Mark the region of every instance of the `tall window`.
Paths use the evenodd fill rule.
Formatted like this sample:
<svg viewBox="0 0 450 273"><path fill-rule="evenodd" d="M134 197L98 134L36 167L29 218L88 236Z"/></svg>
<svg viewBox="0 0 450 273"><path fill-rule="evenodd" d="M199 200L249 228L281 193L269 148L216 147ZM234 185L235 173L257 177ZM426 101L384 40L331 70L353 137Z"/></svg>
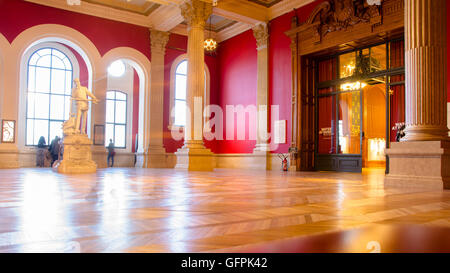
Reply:
<svg viewBox="0 0 450 273"><path fill-rule="evenodd" d="M171 107L174 107L174 116L171 121L171 125L180 126L186 126L186 111L187 103L186 105L187 89L187 71L188 63L186 59L178 63L175 70L175 78L173 91L171 88L171 97L173 100L171 103ZM208 85L209 81L209 71L208 73L205 65L204 78L205 79L204 86L204 108L209 104L209 89Z"/></svg>
<svg viewBox="0 0 450 273"><path fill-rule="evenodd" d="M73 78L73 68L71 62L65 54L54 48L42 48L32 54L28 62L27 98L26 115L26 132L25 141L26 145L37 145L40 137L43 136L48 144L56 136L62 137L62 123L69 118L71 103L71 94Z"/></svg>
<svg viewBox="0 0 450 273"><path fill-rule="evenodd" d="M174 104L175 110L175 114L174 125L181 126L185 126L186 122L186 104L187 82L187 60L184 60L177 66L175 74L175 97L174 95L175 100Z"/></svg>
<svg viewBox="0 0 450 273"><path fill-rule="evenodd" d="M105 142L105 146L109 145L109 140L112 139L116 148L126 148L126 138L127 104L127 94L123 92L117 91L108 91L106 95L106 121Z"/></svg>

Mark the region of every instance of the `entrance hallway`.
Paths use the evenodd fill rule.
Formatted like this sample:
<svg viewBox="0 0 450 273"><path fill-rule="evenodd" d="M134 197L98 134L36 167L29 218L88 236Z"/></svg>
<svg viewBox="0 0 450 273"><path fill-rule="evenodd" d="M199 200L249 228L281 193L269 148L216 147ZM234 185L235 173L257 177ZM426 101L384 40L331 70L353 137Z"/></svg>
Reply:
<svg viewBox="0 0 450 273"><path fill-rule="evenodd" d="M2 170L0 178L0 252L62 251L75 242L82 252L205 252L269 242L275 240L349 229L370 224L423 224L450 227L450 191L423 192L411 189L385 189L383 185L384 170L364 170L362 174L350 173L284 173L277 171L270 172L221 169L211 173L190 172L159 169L131 169L100 169L97 174L68 176L53 172L49 169L26 169Z"/></svg>

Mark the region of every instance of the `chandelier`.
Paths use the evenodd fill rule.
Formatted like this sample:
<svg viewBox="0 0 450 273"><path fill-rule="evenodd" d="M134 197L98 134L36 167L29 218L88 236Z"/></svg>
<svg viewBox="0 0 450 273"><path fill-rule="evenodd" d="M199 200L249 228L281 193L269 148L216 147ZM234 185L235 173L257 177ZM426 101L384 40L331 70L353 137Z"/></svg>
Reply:
<svg viewBox="0 0 450 273"><path fill-rule="evenodd" d="M209 26L210 32L210 38L206 39L204 42L204 47L206 51L211 52L215 51L217 48L217 41L214 40L211 35L212 28L211 26L212 16L209 18L210 22L210 28Z"/></svg>
<svg viewBox="0 0 450 273"><path fill-rule="evenodd" d="M217 46L217 43L213 38L209 38L204 41L204 46L205 50L211 52L216 50Z"/></svg>

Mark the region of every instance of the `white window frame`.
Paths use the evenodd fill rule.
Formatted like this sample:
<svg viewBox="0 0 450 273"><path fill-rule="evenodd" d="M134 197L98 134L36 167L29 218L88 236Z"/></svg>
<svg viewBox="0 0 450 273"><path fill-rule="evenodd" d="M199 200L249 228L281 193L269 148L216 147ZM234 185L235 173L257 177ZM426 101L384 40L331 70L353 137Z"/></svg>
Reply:
<svg viewBox="0 0 450 273"><path fill-rule="evenodd" d="M174 118L171 114L174 108L175 100L175 90L176 70L179 64L187 59L187 54L182 54L175 59L172 64L170 74L170 98L169 119L169 123L168 130L179 130L185 127L184 126L174 125ZM209 68L205 62L205 85L206 85L204 97L204 107L210 105L210 75Z"/></svg>
<svg viewBox="0 0 450 273"><path fill-rule="evenodd" d="M19 102L18 125L18 133L17 142L19 150L24 151L33 151L37 148L34 146L26 146L25 140L26 136L26 120L27 102L28 68L28 63L30 58L33 54L41 49L48 48L54 48L60 51L66 55L69 59L72 64L73 79L79 78L80 74L80 70L78 60L69 48L62 44L53 42L43 42L30 47L26 50L21 59L20 67L19 90ZM49 142L52 140L48 140Z"/></svg>

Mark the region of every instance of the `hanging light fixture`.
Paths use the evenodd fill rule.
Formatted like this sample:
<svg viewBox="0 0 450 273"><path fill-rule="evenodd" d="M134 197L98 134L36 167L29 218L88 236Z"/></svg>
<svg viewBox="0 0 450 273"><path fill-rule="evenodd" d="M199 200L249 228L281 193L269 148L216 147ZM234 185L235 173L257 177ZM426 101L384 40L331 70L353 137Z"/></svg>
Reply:
<svg viewBox="0 0 450 273"><path fill-rule="evenodd" d="M217 47L217 41L214 40L211 35L212 27L211 28L212 22L212 16L209 18L210 22L210 33L209 38L204 41L204 47L206 51L211 52L215 51Z"/></svg>

